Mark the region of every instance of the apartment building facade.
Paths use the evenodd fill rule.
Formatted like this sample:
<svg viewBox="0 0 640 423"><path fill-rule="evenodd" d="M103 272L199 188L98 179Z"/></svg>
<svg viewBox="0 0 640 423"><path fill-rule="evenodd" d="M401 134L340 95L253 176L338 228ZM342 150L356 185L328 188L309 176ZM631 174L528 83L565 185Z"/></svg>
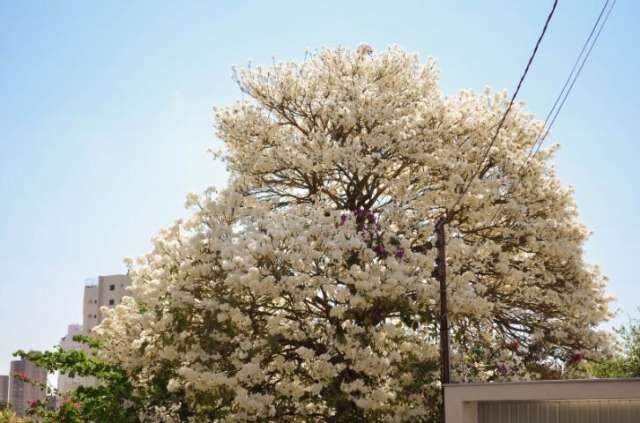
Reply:
<svg viewBox="0 0 640 423"><path fill-rule="evenodd" d="M105 318L100 311L102 307L114 307L119 304L124 296L126 296L126 289L130 284L130 279L128 275L119 274L99 276L97 285L85 285L83 312L83 327L87 334Z"/></svg>
<svg viewBox="0 0 640 423"><path fill-rule="evenodd" d="M66 350L87 350L86 346L73 341L74 335L90 335L93 328L100 324L104 317L101 311L103 307L109 308L117 306L127 294L126 288L130 285L130 279L127 274L100 275L96 284L88 285L84 287L83 305L83 321L82 325L75 324L69 325L67 335L61 339L60 346ZM66 393L82 385L90 385L96 382L94 378L71 378L61 374L58 379L58 391L62 394Z"/></svg>
<svg viewBox="0 0 640 423"><path fill-rule="evenodd" d="M87 351L88 349L84 344L74 341L73 337L77 335L86 335L82 325L76 324L68 325L67 335L60 340L60 347L65 350L82 350ZM57 382L59 394L64 394L69 392L82 385L88 385L94 382L94 378L84 377L71 377L60 374Z"/></svg>

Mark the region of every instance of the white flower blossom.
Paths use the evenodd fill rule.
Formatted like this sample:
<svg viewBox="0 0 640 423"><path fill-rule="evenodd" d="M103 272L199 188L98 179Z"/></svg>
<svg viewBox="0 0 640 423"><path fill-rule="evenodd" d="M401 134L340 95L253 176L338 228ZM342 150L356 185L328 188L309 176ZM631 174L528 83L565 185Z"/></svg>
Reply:
<svg viewBox="0 0 640 423"><path fill-rule="evenodd" d="M579 351L606 351L607 340L595 327L609 316L602 275L582 259L587 230L577 222L571 191L561 187L548 161L554 149L542 150L520 171L543 125L516 103L481 170L456 208L459 193L476 169L509 100L505 92L462 93L445 97L437 87L438 72L433 60L423 65L396 47L376 54L368 45L355 50L322 50L301 63L286 63L238 72L239 84L250 100L216 110L217 135L225 144L224 158L232 175L228 189L187 199L195 209L193 217L160 233L151 253L131 265L131 297L111 311L97 332L105 345L104 357L122 364L139 385L159 374L171 374L167 389L184 393L184 401L192 410L217 409L220 421L322 421L339 415L345 421L411 421L436 415L439 390L439 284L435 277L434 222L448 214L447 240L453 379L461 381L527 378Z"/></svg>

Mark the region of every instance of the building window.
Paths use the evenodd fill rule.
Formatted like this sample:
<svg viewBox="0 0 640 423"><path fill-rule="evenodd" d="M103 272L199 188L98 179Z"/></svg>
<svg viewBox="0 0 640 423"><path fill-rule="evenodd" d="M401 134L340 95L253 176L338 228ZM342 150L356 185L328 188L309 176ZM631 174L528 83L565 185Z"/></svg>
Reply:
<svg viewBox="0 0 640 423"><path fill-rule="evenodd" d="M116 290L115 289L115 284L114 286L113 284L109 286L109 290L112 291Z"/></svg>
<svg viewBox="0 0 640 423"><path fill-rule="evenodd" d="M109 305L114 305L115 301L112 299L109 300Z"/></svg>

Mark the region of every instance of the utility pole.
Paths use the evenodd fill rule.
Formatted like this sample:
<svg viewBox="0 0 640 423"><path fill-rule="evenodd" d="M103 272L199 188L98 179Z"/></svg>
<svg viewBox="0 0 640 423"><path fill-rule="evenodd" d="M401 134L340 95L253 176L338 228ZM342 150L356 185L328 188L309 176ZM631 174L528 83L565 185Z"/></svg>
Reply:
<svg viewBox="0 0 640 423"><path fill-rule="evenodd" d="M440 286L440 333L441 367L442 399L442 403L441 418L443 423L445 422L444 407L445 394L444 385L450 383L449 333L448 314L447 284L446 267L446 250L445 231L446 217L441 217L435 225L436 237L437 259L437 275Z"/></svg>

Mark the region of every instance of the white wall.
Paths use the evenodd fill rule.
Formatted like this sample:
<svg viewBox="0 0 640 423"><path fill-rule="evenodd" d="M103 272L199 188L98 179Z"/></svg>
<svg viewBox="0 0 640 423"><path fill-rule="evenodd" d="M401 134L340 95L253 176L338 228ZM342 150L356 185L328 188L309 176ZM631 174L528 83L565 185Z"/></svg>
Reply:
<svg viewBox="0 0 640 423"><path fill-rule="evenodd" d="M550 401L572 401L577 405L565 408L575 407L576 413L580 413L592 406L605 407L605 402L597 404L593 401L611 400L615 401L626 400L625 404L620 402L617 407L622 407L634 416L631 422L640 422L640 414L632 414L640 412L640 407L636 407L636 403L629 400L640 401L640 378L635 379L605 379L544 381L474 384L452 384L445 386L445 411L447 423L498 423L502 412L508 413L507 409L518 413L535 413L533 403L545 403L552 409ZM497 414L492 418L496 421L487 420L488 416L481 414L490 411ZM514 420L510 418L509 423L516 423L522 420ZM614 403L608 402L607 407L612 408ZM564 423L572 420L558 420ZM516 400L522 403L515 405ZM583 423L580 419L575 423ZM614 421L606 421L606 423L614 423ZM588 405L585 401L591 401ZM527 421L527 417L521 417ZM552 419L549 423L555 423Z"/></svg>

